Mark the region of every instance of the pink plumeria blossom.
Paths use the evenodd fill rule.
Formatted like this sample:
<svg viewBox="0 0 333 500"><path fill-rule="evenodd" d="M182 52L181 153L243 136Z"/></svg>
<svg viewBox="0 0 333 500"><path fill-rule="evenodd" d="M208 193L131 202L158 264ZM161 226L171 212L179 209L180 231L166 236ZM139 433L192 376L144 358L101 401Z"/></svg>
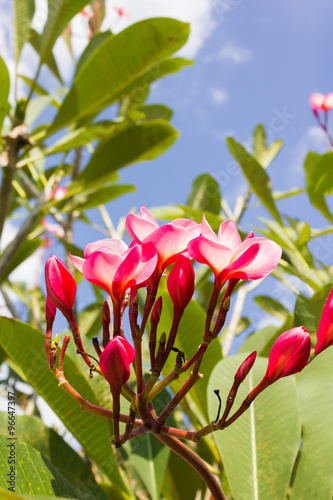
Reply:
<svg viewBox="0 0 333 500"><path fill-rule="evenodd" d="M157 258L156 250L153 244L149 243L141 245L134 245L128 249L126 244L120 240L111 238L97 241L86 246L84 253L84 260L80 257L69 255L75 267L81 272L88 281L106 290L110 295L113 304L115 315L115 322L120 313L121 306L124 294L129 288L139 286L146 282L154 271L156 266Z"/></svg>
<svg viewBox="0 0 333 500"><path fill-rule="evenodd" d="M90 6L89 4L85 6L80 13L82 15L86 17L90 20L93 19L94 15L91 5Z"/></svg>
<svg viewBox="0 0 333 500"><path fill-rule="evenodd" d="M100 359L100 368L102 373L109 384L113 394L116 393L120 394L123 385L128 379L130 375L130 365L135 357L135 351L126 339L118 335L110 340L101 354Z"/></svg>
<svg viewBox="0 0 333 500"><path fill-rule="evenodd" d="M56 187L51 193L50 198L58 201L64 198L67 193L68 189L69 188L63 187Z"/></svg>
<svg viewBox="0 0 333 500"><path fill-rule="evenodd" d="M228 279L237 279L252 280L261 278L266 276L274 270L281 256L282 252L281 248L274 242L266 238L258 237L254 237L252 232L248 234L244 241L242 242L235 224L231 221L224 221L220 226L217 237L203 216L202 227L202 235L189 242L188 247L188 252L191 258L198 262L207 264L214 272L216 284L221 288Z"/></svg>
<svg viewBox="0 0 333 500"><path fill-rule="evenodd" d="M44 217L41 222L41 224L46 228L44 229L51 233L56 235L56 236L60 238L64 238L65 236L65 232L63 228L58 224L55 224L49 223Z"/></svg>
<svg viewBox="0 0 333 500"><path fill-rule="evenodd" d="M47 259L45 267L45 276L47 295L48 300L57 308L61 311L68 320L73 319L73 312L72 310L75 298L76 290L76 284L74 278L63 263L56 257L53 255Z"/></svg>
<svg viewBox="0 0 333 500"><path fill-rule="evenodd" d="M169 294L174 306L174 315L179 319L183 314L186 307L192 298L194 291L194 284L195 278L192 264L189 258L182 257L174 266L170 271L167 282L167 286Z"/></svg>
<svg viewBox="0 0 333 500"><path fill-rule="evenodd" d="M120 17L125 17L129 18L130 16L130 14L122 7L114 6L114 10L117 12Z"/></svg>
<svg viewBox="0 0 333 500"><path fill-rule="evenodd" d="M318 354L333 344L333 287L324 306L317 332L317 337L318 341L315 347L315 354Z"/></svg>
<svg viewBox="0 0 333 500"><path fill-rule="evenodd" d="M322 111L326 112L333 108L333 93L330 93L325 96L324 94L319 93L315 93L310 95L309 101L312 109L314 113L318 116L318 110L322 110Z"/></svg>
<svg viewBox="0 0 333 500"><path fill-rule="evenodd" d="M252 391L248 397L250 403L254 398L267 387L279 379L300 372L306 365L309 358L311 347L311 342L309 333L303 326L293 328L279 336L275 342L271 350L268 361L268 365L266 373L259 385Z"/></svg>
<svg viewBox="0 0 333 500"><path fill-rule="evenodd" d="M135 242L140 243L152 242L157 250L158 256L158 260L157 267L159 271L163 271L169 265L177 261L183 255L187 256L186 252L189 241L198 236L201 232L201 225L191 220L181 218L173 221L160 227L156 220L152 216L143 205L140 210L140 215L129 214L126 219L126 226L127 230Z"/></svg>

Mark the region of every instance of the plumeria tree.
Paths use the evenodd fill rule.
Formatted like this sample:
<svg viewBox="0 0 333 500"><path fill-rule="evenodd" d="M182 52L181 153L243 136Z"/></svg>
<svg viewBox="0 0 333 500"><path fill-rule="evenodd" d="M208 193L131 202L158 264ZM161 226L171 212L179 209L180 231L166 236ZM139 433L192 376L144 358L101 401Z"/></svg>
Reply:
<svg viewBox="0 0 333 500"><path fill-rule="evenodd" d="M5 498L135 499L304 499L332 499L333 457L332 413L333 271L329 240L333 219L326 197L333 190L331 139L328 120L333 95L313 94L309 103L329 142L327 154L309 153L305 161L305 186L283 193L275 191L266 170L280 150L283 141L268 143L263 125L256 126L250 152L231 136L226 143L248 184L247 192L231 205L221 196L219 183L205 172L195 179L187 200L181 205L146 208L125 215L116 228L107 210L111 201L135 188L118 183L120 169L143 160L152 160L172 145L178 134L169 122L173 112L163 104L145 104L151 83L191 64L174 54L187 41L189 26L173 19L150 19L133 25L116 35L103 28L105 1L58 0L48 2L48 14L44 29L36 31L33 21L35 1L14 0L14 12L16 72L10 75L4 61L0 59L1 186L0 191L0 291L10 317L0 317L0 357L9 367L2 386L7 408L1 414L1 496ZM79 56L73 55L73 81L63 83L53 51L56 40L62 37L73 54L72 17L79 15L86 28L86 45ZM313 210L321 213L330 224L325 228L311 228L308 223L282 212L284 198L307 196ZM42 397L78 442L72 447L41 417ZM12 271L37 251L40 258L34 286L16 280ZM102 237L82 249L73 232L78 221L101 231ZM21 73L22 47L35 51L39 56L33 79ZM259 306L266 327L255 329L244 300L260 285L251 307ZM251 232L243 220L254 220L249 201L255 198L269 215ZM91 303L82 305L76 286L91 288ZM18 217L22 221L11 241L6 241L8 223L13 225ZM98 207L104 226L97 226L89 210ZM121 6L114 6L115 17L131 15ZM237 342L239 351L231 356L230 350ZM48 84L51 73L58 85Z"/></svg>

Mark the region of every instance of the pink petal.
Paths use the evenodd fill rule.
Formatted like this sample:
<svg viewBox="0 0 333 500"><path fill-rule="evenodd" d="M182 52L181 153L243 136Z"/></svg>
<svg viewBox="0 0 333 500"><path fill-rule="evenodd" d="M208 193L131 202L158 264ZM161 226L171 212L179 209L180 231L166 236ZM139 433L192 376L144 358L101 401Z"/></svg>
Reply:
<svg viewBox="0 0 333 500"><path fill-rule="evenodd" d="M109 238L105 239L99 240L98 241L88 244L85 248L84 253L84 257L87 258L95 251L98 250L103 247L111 250L115 253L122 255L127 249L128 248L126 244L122 241L118 239L114 238Z"/></svg>
<svg viewBox="0 0 333 500"><path fill-rule="evenodd" d="M126 217L126 221L125 223L127 231L136 242L140 243L149 235L154 231L160 227L157 222L146 208L147 207L142 206L140 210L140 215L130 214Z"/></svg>
<svg viewBox="0 0 333 500"><path fill-rule="evenodd" d="M323 94L319 93L315 93L310 95L309 101L312 108L315 111L319 109L323 109L325 98L325 97Z"/></svg>
<svg viewBox="0 0 333 500"><path fill-rule="evenodd" d="M315 354L317 354L329 346L333 345L333 287L324 306L317 332L317 337L318 341L315 347Z"/></svg>
<svg viewBox="0 0 333 500"><path fill-rule="evenodd" d="M229 279L233 278L242 279L257 279L255 278L248 278L248 270L258 254L260 247L259 243L254 243L243 251L240 255L222 270L216 279L222 285Z"/></svg>
<svg viewBox="0 0 333 500"><path fill-rule="evenodd" d="M192 259L196 260L197 262L207 264L214 272L216 277L230 262L232 251L228 248L222 245L218 242L207 238L208 237L200 236L191 241L188 245L188 252Z"/></svg>
<svg viewBox="0 0 333 500"><path fill-rule="evenodd" d="M232 255L232 262L243 252L252 245L259 244L259 251L255 259L251 263L247 265L246 274L236 277L247 280L258 279L264 277L271 273L277 265L282 255L282 251L279 245L267 238L255 237L243 241Z"/></svg>
<svg viewBox="0 0 333 500"><path fill-rule="evenodd" d="M85 259L81 258L77 256L71 255L69 252L69 256L71 260L71 261L76 269L82 273L83 273L83 266L85 262Z"/></svg>
<svg viewBox="0 0 333 500"><path fill-rule="evenodd" d="M130 249L124 259L116 270L112 283L112 291L115 298L119 301L121 300L123 295L127 289L144 283L151 275L155 269L157 261L157 253L153 243L146 243L148 244L138 245Z"/></svg>
<svg viewBox="0 0 333 500"><path fill-rule="evenodd" d="M110 340L100 357L100 368L105 378L109 383L112 390L115 391L120 392L123 384L128 380L130 373L130 365L135 357L135 351L128 341L120 336L117 336Z"/></svg>
<svg viewBox="0 0 333 500"><path fill-rule="evenodd" d="M325 96L325 98L323 106L324 111L329 111L327 110L333 109L333 93L329 93L329 94Z"/></svg>
<svg viewBox="0 0 333 500"><path fill-rule="evenodd" d="M45 279L48 298L63 314L70 314L74 303L76 291L76 284L73 277L64 264L56 257L53 255L47 259L45 267Z"/></svg>
<svg viewBox="0 0 333 500"><path fill-rule="evenodd" d="M223 221L220 226L218 234L218 241L225 246L229 247L233 251L241 244L241 240L236 226L231 220Z"/></svg>
<svg viewBox="0 0 333 500"><path fill-rule="evenodd" d="M213 241L218 241L218 239L215 233L207 221L205 217L205 215L203 215L201 226L202 228L202 236L204 236L207 238L212 240Z"/></svg>
<svg viewBox="0 0 333 500"><path fill-rule="evenodd" d="M92 253L85 262L83 266L83 275L88 281L101 287L112 295L111 285L116 271L121 262L121 256L112 252L111 250L107 249L99 250Z"/></svg>

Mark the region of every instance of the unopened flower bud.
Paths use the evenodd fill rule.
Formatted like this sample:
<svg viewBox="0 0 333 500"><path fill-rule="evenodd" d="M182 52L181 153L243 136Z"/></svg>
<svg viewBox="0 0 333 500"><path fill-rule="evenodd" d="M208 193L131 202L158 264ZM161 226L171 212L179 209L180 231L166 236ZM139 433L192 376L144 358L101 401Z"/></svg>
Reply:
<svg viewBox="0 0 333 500"><path fill-rule="evenodd" d="M55 256L52 256L47 259L45 267L45 277L47 293L49 301L62 312L67 319L71 319L73 315L73 311L72 310L75 298L76 290L76 284L74 278L63 263Z"/></svg>
<svg viewBox="0 0 333 500"><path fill-rule="evenodd" d="M235 376L235 381L239 384L241 384L244 380L250 371L255 361L257 353L258 352L254 351L248 356L240 366Z"/></svg>
<svg viewBox="0 0 333 500"><path fill-rule="evenodd" d="M150 320L151 324L155 326L159 323L162 310L163 301L161 295L156 301L155 303L152 311Z"/></svg>
<svg viewBox="0 0 333 500"><path fill-rule="evenodd" d="M190 259L186 257L182 257L173 267L169 274L167 282L167 287L174 306L174 310L175 316L180 318L184 312L185 309L192 297L194 292L194 281L195 279L193 267Z"/></svg>
<svg viewBox="0 0 333 500"><path fill-rule="evenodd" d="M103 375L110 385L111 391L114 393L120 393L123 385L128 379L130 375L130 365L135 357L135 351L126 339L117 335L109 341L103 352L100 354L100 368Z"/></svg>
<svg viewBox="0 0 333 500"><path fill-rule="evenodd" d="M105 325L109 326L111 320L110 315L110 310L109 305L107 301L104 301L102 308L101 315L101 320L103 327L105 323Z"/></svg>

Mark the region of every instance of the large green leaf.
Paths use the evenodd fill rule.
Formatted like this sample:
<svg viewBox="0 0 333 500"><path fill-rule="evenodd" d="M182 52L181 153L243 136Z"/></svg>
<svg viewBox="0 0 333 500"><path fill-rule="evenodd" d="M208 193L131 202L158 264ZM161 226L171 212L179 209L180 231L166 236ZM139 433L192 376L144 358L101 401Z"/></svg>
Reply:
<svg viewBox="0 0 333 500"><path fill-rule="evenodd" d="M312 205L317 209L332 223L333 221L333 217L329 209L324 196L333 192L333 153L330 151L323 155L312 152L308 154L305 160L304 167L306 175L306 182L309 199Z"/></svg>
<svg viewBox="0 0 333 500"><path fill-rule="evenodd" d="M319 324L324 305L328 297L330 291L332 287L332 282L324 287L316 293L310 298L308 298L300 294L297 297L295 307L295 324L298 326L302 325L312 334L316 332Z"/></svg>
<svg viewBox="0 0 333 500"><path fill-rule="evenodd" d="M187 200L187 204L194 209L204 212L207 210L212 213L219 214L221 207L221 199L219 186L215 179L206 173L199 176L195 179L192 186L192 190Z"/></svg>
<svg viewBox="0 0 333 500"><path fill-rule="evenodd" d="M128 458L130 462L146 488L152 500L159 500L163 477L168 463L170 453L170 449L162 443L154 436L150 433L147 433L137 439L131 440L123 446L128 453Z"/></svg>
<svg viewBox="0 0 333 500"><path fill-rule="evenodd" d="M41 332L24 323L6 318L0 318L0 344L14 364L20 375L42 396L80 443L90 457L100 468L107 477L111 480L114 487L124 492L124 498L127 498L126 489L120 474L115 456L109 442L109 426L106 420L93 414L81 413L77 404L63 391L57 385L57 381L49 370L45 359L44 342L44 337ZM81 372L87 368L80 362L81 371L78 367L79 360L76 364L71 360L70 356L66 356L64 365L65 373L71 383L80 394L93 404L99 405L100 401L97 396L94 389L94 378L90 380Z"/></svg>
<svg viewBox="0 0 333 500"><path fill-rule="evenodd" d="M29 42L34 49L40 57L42 50L42 35L41 35L36 31L32 29L31 30L29 40ZM56 78L58 79L61 84L62 80L58 69L57 64L52 52L50 52L47 58L44 62Z"/></svg>
<svg viewBox="0 0 333 500"><path fill-rule="evenodd" d="M73 85L56 117L52 127L53 132L71 122L93 115L133 91L139 94L141 87L145 88L152 81L162 76L165 70L162 66L163 60L181 47L187 40L189 33L189 25L172 19L164 18L153 18L134 24L115 36L106 39L90 57L82 67L74 80ZM141 80L144 74L146 80Z"/></svg>
<svg viewBox="0 0 333 500"><path fill-rule="evenodd" d="M82 211L90 209L101 205L107 203L116 198L123 195L136 190L135 186L131 185L108 185L108 186L93 188L91 190L87 190L74 196L72 200L67 204L63 207L62 211L66 213L70 213L76 210Z"/></svg>
<svg viewBox="0 0 333 500"><path fill-rule="evenodd" d="M196 471L183 459L176 454L172 452L170 456L167 470L163 482L162 491L168 500L179 500L192 499L196 498L197 491L200 490L205 491L205 485L203 481Z"/></svg>
<svg viewBox="0 0 333 500"><path fill-rule="evenodd" d="M98 33L91 38L88 44L82 53L76 67L76 74L78 74L81 69L84 65L89 59L89 58L96 50L105 40L114 36L112 32L109 30L106 31Z"/></svg>
<svg viewBox="0 0 333 500"><path fill-rule="evenodd" d="M0 486L4 488L14 487L14 491L20 494L37 495L42 494L46 496L61 496L73 498L80 500L94 500L95 497L87 493L82 492L73 486L68 480L63 477L49 461L49 460L31 446L15 440L10 440L7 436L0 435ZM16 458L14 467L15 473L13 484L8 483L10 470L10 466L8 462L10 451L13 451ZM11 449L8 445L14 443Z"/></svg>
<svg viewBox="0 0 333 500"><path fill-rule="evenodd" d="M6 489L0 487L0 492L2 500L31 500L31 495L23 495L10 492ZM51 496L39 495L35 495L34 498L40 500L72 500L67 497Z"/></svg>
<svg viewBox="0 0 333 500"><path fill-rule="evenodd" d="M269 178L263 167L259 164L257 160L246 151L243 147L232 138L230 136L227 140L227 144L230 151L233 156L240 165L245 176L255 194L256 194L263 205L278 222L282 224L280 215L275 205L271 189L271 183Z"/></svg>
<svg viewBox="0 0 333 500"><path fill-rule="evenodd" d="M0 131L1 131L4 119L7 114L9 105L8 104L8 99L10 87L10 78L8 70L6 64L0 56Z"/></svg>
<svg viewBox="0 0 333 500"><path fill-rule="evenodd" d="M178 135L177 131L168 123L164 121L150 121L131 126L129 129L124 130L99 144L85 169L82 171L77 180L77 184L83 183L91 185L92 182L100 182L107 179L110 174L119 169L135 162L153 159L170 147L176 139Z"/></svg>
<svg viewBox="0 0 333 500"><path fill-rule="evenodd" d="M254 132L253 139L253 152L254 157L262 167L266 168L272 161L278 153L281 148L283 144L283 140L279 140L272 143L267 147L266 144L266 135L264 127L262 125L258 125Z"/></svg>
<svg viewBox="0 0 333 500"><path fill-rule="evenodd" d="M321 354L301 373L296 376L296 384L300 415L302 423L302 442L299 460L295 472L295 477L291 491L290 500L304 499L309 500L331 500L333 495L333 440L332 425L333 403L333 349L331 348Z"/></svg>
<svg viewBox="0 0 333 500"><path fill-rule="evenodd" d="M65 27L75 15L83 9L86 4L86 0L48 0L48 17L41 36L39 53L40 57L40 65L46 62L58 37L59 37Z"/></svg>
<svg viewBox="0 0 333 500"><path fill-rule="evenodd" d="M301 437L300 422L298 412L295 380L290 377L278 381L262 393L242 416L228 428L214 433L214 438L222 458L229 484L235 500L245 499L266 500L284 500L287 492L293 467L298 450ZM217 405L217 400L213 391L217 389L221 390L222 401L225 401L233 382L234 374L247 355L243 354L226 358L215 367L210 379L208 389L208 398L209 412L211 420L216 419ZM257 358L255 365L246 379L241 386L234 405L236 410L250 391L260 382L267 366L267 360Z"/></svg>
<svg viewBox="0 0 333 500"><path fill-rule="evenodd" d="M281 320L285 320L285 319L289 314L288 310L277 300L270 297L266 295L259 295L254 297L254 299L257 304L264 310L273 316Z"/></svg>
<svg viewBox="0 0 333 500"><path fill-rule="evenodd" d="M27 42L30 36L30 28L35 9L35 0L14 0L14 12L15 38L15 47L16 63L17 63L22 49L25 42Z"/></svg>
<svg viewBox="0 0 333 500"><path fill-rule="evenodd" d="M20 416L16 415L15 422L15 437L21 442L23 442L33 447L44 455L52 464L62 476L79 489L88 493L101 500L107 500L105 495L96 482L89 467L85 464L82 458L52 429L48 427L38 418L24 415ZM0 434L5 436L8 432L8 414L5 412L0 412ZM85 483L89 476L89 484Z"/></svg>

